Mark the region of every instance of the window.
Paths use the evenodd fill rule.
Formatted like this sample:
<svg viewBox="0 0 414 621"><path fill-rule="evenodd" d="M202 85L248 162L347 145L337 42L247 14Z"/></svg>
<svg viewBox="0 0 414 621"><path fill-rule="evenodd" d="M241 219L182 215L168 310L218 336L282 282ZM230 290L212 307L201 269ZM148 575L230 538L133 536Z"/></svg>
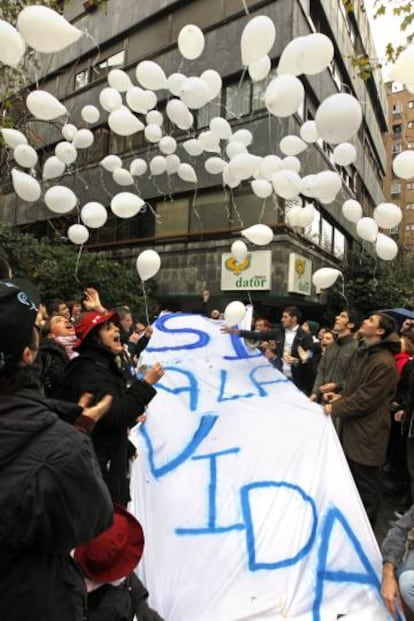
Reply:
<svg viewBox="0 0 414 621"><path fill-rule="evenodd" d="M393 115L400 115L402 111L402 107L400 103L396 103L394 104L393 105Z"/></svg>
<svg viewBox="0 0 414 621"><path fill-rule="evenodd" d="M409 129L413 129L414 127L414 121L409 121L407 124L407 128Z"/></svg>
<svg viewBox="0 0 414 621"><path fill-rule="evenodd" d="M391 194L399 194L401 191L401 184L399 183L394 183L392 184L391 185Z"/></svg>
<svg viewBox="0 0 414 621"><path fill-rule="evenodd" d="M125 50L122 50L108 57L104 60L100 62L92 67L92 75L91 79L94 81L105 75L113 68L120 67L124 65L125 61Z"/></svg>
<svg viewBox="0 0 414 621"><path fill-rule="evenodd" d="M408 142L407 145L407 149L414 149L414 142Z"/></svg>
<svg viewBox="0 0 414 621"><path fill-rule="evenodd" d="M229 230L231 216L229 206L228 200L224 192L215 192L197 196L192 205L190 216L190 231L194 233L213 231L225 231ZM239 219L235 214L236 227L240 226Z"/></svg>
<svg viewBox="0 0 414 621"><path fill-rule="evenodd" d="M321 239L321 247L328 252L332 252L333 236L333 226L328 222L322 218Z"/></svg>
<svg viewBox="0 0 414 621"><path fill-rule="evenodd" d="M334 245L333 247L334 255L337 259L342 260L344 259L345 255L345 237L339 230L335 228L334 231Z"/></svg>
<svg viewBox="0 0 414 621"><path fill-rule="evenodd" d="M251 109L251 84L249 80L244 80L240 88L236 85L228 86L225 91L226 101L225 100L226 110L226 118L230 120L241 117L250 113Z"/></svg>
<svg viewBox="0 0 414 621"><path fill-rule="evenodd" d="M409 190L413 190L414 188L414 184L413 182L409 182L408 184L407 182L406 189Z"/></svg>
<svg viewBox="0 0 414 621"><path fill-rule="evenodd" d="M409 109L413 109L414 107L414 100L412 100L408 102L408 107Z"/></svg>
<svg viewBox="0 0 414 621"><path fill-rule="evenodd" d="M396 124L395 126L394 124L392 128L394 137L395 138L401 137L402 131L402 124Z"/></svg>
<svg viewBox="0 0 414 621"><path fill-rule="evenodd" d="M405 230L408 231L414 231L414 224L407 224L409 225L405 225Z"/></svg>
<svg viewBox="0 0 414 621"><path fill-rule="evenodd" d="M86 69L82 71L75 74L75 90L77 90L84 87L89 84L89 69Z"/></svg>
<svg viewBox="0 0 414 621"><path fill-rule="evenodd" d="M273 227L278 221L278 203L275 204L270 198L265 201L259 198L247 190L235 190L231 200L231 204L233 219L233 223L234 227L244 226L244 228L258 223L259 219L261 224L265 224Z"/></svg>
<svg viewBox="0 0 414 621"><path fill-rule="evenodd" d="M401 144L402 143L396 143L392 145L392 154L395 155L401 152L402 149Z"/></svg>
<svg viewBox="0 0 414 621"><path fill-rule="evenodd" d="M340 90L341 90L343 80L342 79L341 73L338 67L337 63L334 58L329 66L330 72L335 83L339 91Z"/></svg>
<svg viewBox="0 0 414 621"><path fill-rule="evenodd" d="M414 203L407 203L406 206L406 210L414 210Z"/></svg>
<svg viewBox="0 0 414 621"><path fill-rule="evenodd" d="M221 115L221 94L213 100L207 103L202 109L198 110L197 117L197 128L203 128L208 126L210 122L213 118Z"/></svg>
<svg viewBox="0 0 414 621"><path fill-rule="evenodd" d="M170 236L188 233L189 207L189 201L188 197L183 199L176 199L172 201L167 200L156 204L156 213L157 215L155 227L155 237Z"/></svg>

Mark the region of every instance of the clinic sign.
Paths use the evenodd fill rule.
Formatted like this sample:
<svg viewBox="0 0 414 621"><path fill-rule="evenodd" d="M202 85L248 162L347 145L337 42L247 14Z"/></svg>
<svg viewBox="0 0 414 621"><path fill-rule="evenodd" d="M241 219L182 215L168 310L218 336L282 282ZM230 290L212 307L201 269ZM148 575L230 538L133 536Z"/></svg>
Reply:
<svg viewBox="0 0 414 621"><path fill-rule="evenodd" d="M221 278L221 290L271 290L271 251L255 251L249 253L242 262L238 262L231 253L222 253Z"/></svg>
<svg viewBox="0 0 414 621"><path fill-rule="evenodd" d="M304 257L296 253L289 253L289 260L288 285L288 293L298 293L304 295L311 295L312 262Z"/></svg>

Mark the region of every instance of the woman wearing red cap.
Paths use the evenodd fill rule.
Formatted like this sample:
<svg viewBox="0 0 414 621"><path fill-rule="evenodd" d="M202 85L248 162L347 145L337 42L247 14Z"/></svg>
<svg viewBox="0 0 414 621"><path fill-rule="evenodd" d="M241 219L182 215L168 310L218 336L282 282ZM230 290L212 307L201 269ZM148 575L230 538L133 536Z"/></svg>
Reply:
<svg viewBox="0 0 414 621"><path fill-rule="evenodd" d="M162 366L158 363L147 371L143 381L137 380L127 387L118 362L118 357L123 351L120 335L118 315L114 312L89 312L84 314L75 329L78 339L75 346L80 355L68 364L65 374L63 398L76 402L83 393L88 392L93 394L94 400L98 400L105 394L110 394L113 398L111 407L105 417L96 426L91 436L104 479L115 503L125 506L129 499L129 489L127 477L128 459L128 429L136 424L138 417L144 413L147 405L156 393L152 385L157 383L164 373Z"/></svg>

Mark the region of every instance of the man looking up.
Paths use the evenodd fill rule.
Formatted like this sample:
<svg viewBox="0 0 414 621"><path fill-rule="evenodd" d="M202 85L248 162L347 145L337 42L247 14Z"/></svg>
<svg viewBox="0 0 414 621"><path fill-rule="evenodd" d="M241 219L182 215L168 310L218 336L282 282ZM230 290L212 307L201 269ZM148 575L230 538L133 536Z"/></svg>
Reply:
<svg viewBox="0 0 414 621"><path fill-rule="evenodd" d="M302 318L301 312L297 307L291 306L285 308L282 313L281 325L273 329L256 331L249 331L223 326L222 331L227 333L239 335L244 338L256 341L275 341L276 345L275 350L280 363L281 370L285 376L292 380L295 385L301 390L309 394L309 379L308 358L302 362L298 349L300 347L306 352L311 352L313 344L313 340L311 334L307 333L301 328L299 324Z"/></svg>
<svg viewBox="0 0 414 621"><path fill-rule="evenodd" d="M337 336L337 340L327 347L326 351L319 363L315 380L310 398L313 401L320 401L325 393L334 391L338 392L343 389L343 384L353 358L356 353L358 344L352 333L358 328L357 317L355 311L345 309L339 313L336 317L333 330Z"/></svg>
<svg viewBox="0 0 414 621"><path fill-rule="evenodd" d="M350 468L371 523L374 527L380 506L382 483L382 467L385 462L391 422L390 407L397 388L398 376L393 354L400 347L395 322L390 316L382 313L375 313L362 322L360 331L363 341L354 358L346 378L342 395L326 392L323 399L329 402L324 405L325 413L341 420L340 437Z"/></svg>
<svg viewBox="0 0 414 621"><path fill-rule="evenodd" d="M16 621L40 620L45 621L80 621L84 619L86 594L84 581L71 559L70 552L74 547L95 537L111 525L113 516L113 506L99 469L89 437L61 420L52 408L58 405L43 398L32 366L37 354L39 339L35 324L37 305L30 290L34 288L28 283L23 287L22 282L0 281L0 571L0 618ZM106 397L91 409L69 404L61 404L77 417L82 413L92 422L104 414L110 406L111 398Z"/></svg>

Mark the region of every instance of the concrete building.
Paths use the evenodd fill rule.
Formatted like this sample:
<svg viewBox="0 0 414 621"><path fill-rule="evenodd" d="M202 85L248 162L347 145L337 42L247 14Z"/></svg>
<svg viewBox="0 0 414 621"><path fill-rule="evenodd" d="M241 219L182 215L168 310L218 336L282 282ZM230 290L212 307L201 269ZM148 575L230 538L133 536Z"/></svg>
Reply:
<svg viewBox="0 0 414 621"><path fill-rule="evenodd" d="M302 122L313 119L320 100L339 91L352 93L363 103L364 121L353 142L358 154L355 165L337 168L343 179L342 189L335 202L327 206L317 205L318 218L301 233L285 224L285 215L291 205L279 199L260 200L252 193L248 182L231 191L221 185L220 177L207 174L203 165L205 157L190 159L180 147L179 156L196 167L198 179L197 189L175 176L139 177L136 190L147 202L147 208L130 220L119 220L111 214L105 228L92 232L87 247L133 264L138 253L145 248L155 248L161 256L163 266L157 277L157 295L163 303L189 309L197 308L202 288L209 288L217 306L222 307L233 298L247 300L251 294L257 308L271 316L287 304L299 304L310 316L320 309L321 302L310 282L310 273L322 266L342 266L356 241L355 226L343 218L340 207L345 199L355 197L362 203L365 215L370 215L375 204L383 200L382 182L386 166L386 154L381 134L387 130L386 94L378 71L366 82L358 78L350 60L356 55L375 56L367 18L359 3L355 3L355 13L347 13L341 0L191 0L109 0L105 2L73 0L64 3L64 14L72 23L90 33L77 43L43 62L39 82L42 88L56 94L71 112L70 122L84 128L79 112L85 104L97 104L99 92L106 84L106 75L111 68L119 67L127 70L135 84L135 66L143 59L156 60L168 75L179 70L187 75L198 75L207 68L217 69L223 78L223 89L219 98L195 114L197 130L205 128L212 117L222 113L231 123L234 130L246 127L255 135L251 152L261 155L276 153L279 140L286 134L298 134ZM276 26L277 33L271 56L274 71L283 48L295 37L313 32L324 32L334 43L335 57L329 69L316 76L301 77L306 90L305 104L294 116L284 119L271 117L264 106L263 96L268 80L254 84L241 68L240 35L250 17L261 14L269 16ZM91 200L99 201L108 206L113 195L123 190L98 163L107 153L118 153L127 167L136 156L148 160L159 151L146 143L141 132L129 138L121 138L108 130L105 112L93 128L95 141L91 148L80 153L75 165L60 181L75 191L82 205ZM273 242L264 248L251 248L269 252L248 279L236 273L238 285L225 285L226 257L232 242L240 237L240 230L259 222L270 225L275 233ZM2 218L40 234L47 232L52 214L43 204L26 204L16 197L10 192L2 198L0 214ZM177 50L177 36L183 25L196 23L205 33L206 47L199 60L184 61ZM309 147L300 157L303 175L334 167L330 146L320 141ZM32 125L32 135L41 136L41 161L54 153L55 144L62 138L58 127ZM170 125L166 118L163 129L180 143L190 136ZM55 218L52 225L64 234L68 224L77 219L77 213L63 219ZM158 91L158 109L163 111L167 100L167 92ZM265 274L270 269L265 280L253 278Z"/></svg>
<svg viewBox="0 0 414 621"><path fill-rule="evenodd" d="M399 238L400 245L407 250L414 248L414 182L401 179L395 176L392 169L393 159L402 151L414 148L414 94L407 91L403 86L396 83L387 83L388 103L388 119L389 131L384 137L387 159L387 169L384 181L384 193L387 201L397 204L401 207L403 214L402 222L394 232Z"/></svg>

